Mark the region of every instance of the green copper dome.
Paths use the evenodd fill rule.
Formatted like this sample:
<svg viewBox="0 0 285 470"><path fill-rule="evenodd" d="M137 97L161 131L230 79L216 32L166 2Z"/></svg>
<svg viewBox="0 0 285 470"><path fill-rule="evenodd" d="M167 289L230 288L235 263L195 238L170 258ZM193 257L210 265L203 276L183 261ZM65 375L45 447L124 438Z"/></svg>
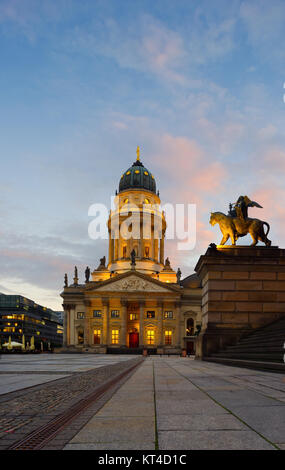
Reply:
<svg viewBox="0 0 285 470"><path fill-rule="evenodd" d="M143 165L140 161L138 156L137 160L133 164L121 177L119 185L119 192L130 189L144 189L156 193L156 183L154 178L152 174Z"/></svg>

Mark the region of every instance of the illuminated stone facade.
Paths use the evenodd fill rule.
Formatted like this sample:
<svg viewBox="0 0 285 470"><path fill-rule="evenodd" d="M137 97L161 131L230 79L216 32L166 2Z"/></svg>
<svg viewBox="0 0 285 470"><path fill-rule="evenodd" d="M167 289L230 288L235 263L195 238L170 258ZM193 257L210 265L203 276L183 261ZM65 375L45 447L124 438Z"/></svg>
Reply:
<svg viewBox="0 0 285 470"><path fill-rule="evenodd" d="M108 219L109 242L108 265L102 257L99 267L91 273L91 280L79 285L76 274L73 284L65 287L62 293L64 312L64 348L71 350L80 350L97 353L114 352L139 352L143 349L147 348L160 353L181 353L181 349L186 349L188 353L195 352L195 344L201 321L201 286L198 277L194 274L180 281L164 254L166 225L165 214L159 209L160 201L154 177L141 163L138 154L136 162L121 176L118 193L115 198L115 210L111 211ZM124 235L123 223L128 231L127 221L132 213L132 228L137 224L139 235L129 237Z"/></svg>

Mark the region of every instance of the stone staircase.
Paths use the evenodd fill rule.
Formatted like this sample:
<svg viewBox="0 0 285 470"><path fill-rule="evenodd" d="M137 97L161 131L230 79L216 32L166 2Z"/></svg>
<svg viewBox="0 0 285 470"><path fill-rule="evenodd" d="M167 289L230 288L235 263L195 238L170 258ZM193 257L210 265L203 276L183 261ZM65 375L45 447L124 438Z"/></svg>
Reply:
<svg viewBox="0 0 285 470"><path fill-rule="evenodd" d="M223 350L214 354L209 357L204 358L204 360L212 362L217 362L229 365L247 367L257 369L281 371L285 371L284 355L285 353L285 316L265 326L255 330L245 337L241 339L236 345L230 346Z"/></svg>

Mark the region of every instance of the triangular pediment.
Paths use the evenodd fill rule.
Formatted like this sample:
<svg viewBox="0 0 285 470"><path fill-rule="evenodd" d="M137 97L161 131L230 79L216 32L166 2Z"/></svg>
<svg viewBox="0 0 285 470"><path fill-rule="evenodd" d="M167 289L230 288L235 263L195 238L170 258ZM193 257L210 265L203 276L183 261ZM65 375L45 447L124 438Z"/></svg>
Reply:
<svg viewBox="0 0 285 470"><path fill-rule="evenodd" d="M163 292L167 293L179 290L178 286L165 286L165 283L163 283L154 279L149 276L139 273L135 273L131 272L123 275L117 276L107 281L104 281L101 285L97 287L92 287L97 291L129 292Z"/></svg>

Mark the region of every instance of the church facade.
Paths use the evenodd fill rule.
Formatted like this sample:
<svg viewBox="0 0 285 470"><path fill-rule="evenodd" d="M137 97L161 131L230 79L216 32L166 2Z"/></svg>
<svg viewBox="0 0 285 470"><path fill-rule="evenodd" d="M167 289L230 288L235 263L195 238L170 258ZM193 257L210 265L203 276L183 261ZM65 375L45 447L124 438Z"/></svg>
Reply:
<svg viewBox="0 0 285 470"><path fill-rule="evenodd" d="M130 168L121 175L119 186L114 202L115 209L111 211L107 222L109 238L108 263L104 255L98 267L92 272L87 268L85 272L85 283L80 284L76 268L72 285L68 285L67 274L65 278L65 286L62 293L64 313L64 330L63 349L71 351L79 351L98 353L140 352L144 349L161 354L180 353L183 349L190 353L195 353L195 343L201 327L201 286L199 278L194 274L182 280L180 270L176 272L172 269L169 259L165 257L165 236L167 225L164 212L160 210L160 199L154 176L141 162L138 148L136 160Z"/></svg>

